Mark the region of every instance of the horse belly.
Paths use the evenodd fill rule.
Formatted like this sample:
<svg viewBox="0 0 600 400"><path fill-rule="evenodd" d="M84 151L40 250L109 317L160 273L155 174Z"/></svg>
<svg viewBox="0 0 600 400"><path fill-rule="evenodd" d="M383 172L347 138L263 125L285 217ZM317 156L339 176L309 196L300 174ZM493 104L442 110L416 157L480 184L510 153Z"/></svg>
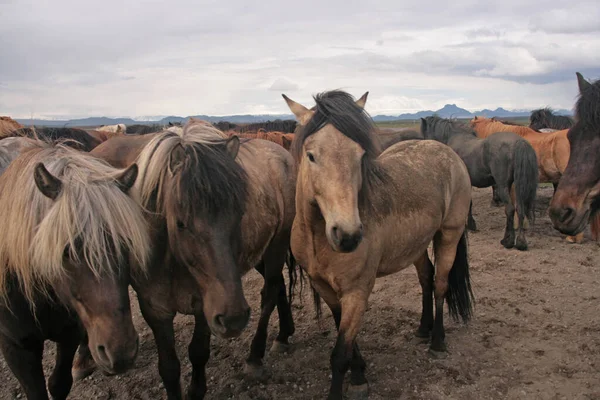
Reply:
<svg viewBox="0 0 600 400"><path fill-rule="evenodd" d="M411 219L405 219L400 223L395 224L388 232L398 232L395 234L389 235L382 252L382 259L377 272L377 277L381 277L398 272L411 266L423 253L427 251L428 247L441 224L441 218L438 223L437 218L433 218L429 221L419 223L415 219L410 224Z"/></svg>

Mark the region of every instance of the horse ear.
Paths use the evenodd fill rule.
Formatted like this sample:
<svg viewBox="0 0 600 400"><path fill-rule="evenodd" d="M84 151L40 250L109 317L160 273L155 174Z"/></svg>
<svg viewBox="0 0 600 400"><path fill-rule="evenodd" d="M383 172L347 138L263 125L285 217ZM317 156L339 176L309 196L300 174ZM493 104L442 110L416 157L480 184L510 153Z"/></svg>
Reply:
<svg viewBox="0 0 600 400"><path fill-rule="evenodd" d="M226 150L229 155L234 159L237 157L239 151L240 145L240 141L238 136L234 135L228 138L226 142Z"/></svg>
<svg viewBox="0 0 600 400"><path fill-rule="evenodd" d="M478 116L474 116L474 120L477 120L478 118Z"/></svg>
<svg viewBox="0 0 600 400"><path fill-rule="evenodd" d="M358 106L362 109L364 109L367 99L369 93L368 91L362 96L355 102L357 106Z"/></svg>
<svg viewBox="0 0 600 400"><path fill-rule="evenodd" d="M589 87L591 87L591 84L583 78L582 74L578 72L576 72L578 83L580 93L581 93L586 89Z"/></svg>
<svg viewBox="0 0 600 400"><path fill-rule="evenodd" d="M128 193L129 189L133 186L138 176L139 169L136 163L135 163L130 166L116 178L117 185L124 193Z"/></svg>
<svg viewBox="0 0 600 400"><path fill-rule="evenodd" d="M182 165L186 156L185 151L182 145L178 144L179 145L175 146L171 152L169 160L169 170L171 174L175 174Z"/></svg>
<svg viewBox="0 0 600 400"><path fill-rule="evenodd" d="M292 147L291 146L292 141L286 137L284 136L280 137L282 138L283 147L287 150L288 150Z"/></svg>
<svg viewBox="0 0 600 400"><path fill-rule="evenodd" d="M62 189L62 184L61 180L52 175L46 168L43 163L38 163L34 170L34 178L36 185L43 195L53 200L57 198L60 193Z"/></svg>
<svg viewBox="0 0 600 400"><path fill-rule="evenodd" d="M300 124L305 125L309 121L313 114L311 111L304 106L294 101L289 98L283 93L282 96L286 102L288 106L297 119Z"/></svg>

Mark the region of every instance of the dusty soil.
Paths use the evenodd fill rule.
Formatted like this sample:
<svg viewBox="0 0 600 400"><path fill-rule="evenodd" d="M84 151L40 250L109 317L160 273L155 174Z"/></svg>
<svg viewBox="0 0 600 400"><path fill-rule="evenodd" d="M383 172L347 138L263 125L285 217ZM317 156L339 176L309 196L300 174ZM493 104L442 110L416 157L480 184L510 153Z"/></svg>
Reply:
<svg viewBox="0 0 600 400"><path fill-rule="evenodd" d="M490 208L491 190L474 190L474 214L480 230L469 235L472 278L476 299L475 317L468 326L447 321L448 356L439 360L428 353L426 345L418 343L413 337L420 314L420 288L413 268L377 281L370 305L358 339L368 366L371 399L600 399L600 248L588 238L582 245L566 244L563 236L553 229L545 211L552 193L552 188L540 188L536 223L529 231L530 251L505 250L500 246L504 225L503 208ZM256 325L262 281L257 274L251 273L245 279L248 300L253 308L253 317L249 327L240 338L227 341L213 338L211 359L208 365L209 399L325 399L329 384L329 355L335 340L333 321L327 311L320 323L316 320L307 289L301 302L297 300L293 311L297 327L292 354L267 354L266 363L270 376L263 382L245 381L242 371ZM151 333L136 307L134 317L141 340L140 354L135 369L119 377L107 377L97 372L85 380L74 384L70 399L166 399L158 374L156 350ZM192 320L182 316L175 319L183 382L189 381L191 373L185 350L192 333ZM0 357L0 399L22 398L21 389ZM52 365L54 346L48 342L45 361L48 376ZM271 319L270 342L277 332L277 312Z"/></svg>

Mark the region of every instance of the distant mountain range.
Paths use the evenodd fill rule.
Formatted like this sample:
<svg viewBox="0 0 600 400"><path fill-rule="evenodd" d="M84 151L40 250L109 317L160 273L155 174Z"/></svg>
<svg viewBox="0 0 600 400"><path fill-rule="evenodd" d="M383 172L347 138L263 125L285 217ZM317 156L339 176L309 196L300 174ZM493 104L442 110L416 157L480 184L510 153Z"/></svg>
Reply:
<svg viewBox="0 0 600 400"><path fill-rule="evenodd" d="M400 120L412 120L433 115L435 114L443 118L470 118L476 116L507 118L528 117L532 111L509 111L500 107L494 110L484 109L480 111L471 112L465 109L459 107L455 104L446 104L444 107L436 111L427 110L414 113L407 113L396 116L384 115L377 115L372 118L378 122ZM49 126L92 126L109 125L122 123L127 125L138 124L166 124L170 122L186 122L191 117L167 116L165 117L158 117L154 120L150 117L141 117L137 119L124 118L93 117L80 119L60 120L28 119L17 119L18 122L26 125ZM233 123L252 123L270 121L279 119L281 120L294 119L294 115L289 114L281 115L241 115L219 116L197 115L193 117L213 122L227 121ZM560 115L572 115L572 111L562 109L553 111Z"/></svg>

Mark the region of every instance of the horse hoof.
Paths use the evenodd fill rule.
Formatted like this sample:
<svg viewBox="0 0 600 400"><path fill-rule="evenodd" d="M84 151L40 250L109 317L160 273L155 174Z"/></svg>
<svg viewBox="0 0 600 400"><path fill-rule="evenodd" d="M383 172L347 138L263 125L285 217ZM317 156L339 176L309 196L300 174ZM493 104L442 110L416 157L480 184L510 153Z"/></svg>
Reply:
<svg viewBox="0 0 600 400"><path fill-rule="evenodd" d="M368 383L365 383L361 385L349 385L347 391L347 398L353 400L367 400L369 396L369 392Z"/></svg>
<svg viewBox="0 0 600 400"><path fill-rule="evenodd" d="M265 379L267 374L265 369L264 366L254 364L246 363L244 369L244 373L246 377L251 379L254 380L260 381Z"/></svg>
<svg viewBox="0 0 600 400"><path fill-rule="evenodd" d="M440 347L444 349L442 350L438 349L434 349L433 346L429 348L429 353L433 358L438 359L443 359L447 358L448 354L447 353L445 344L444 344Z"/></svg>
<svg viewBox="0 0 600 400"><path fill-rule="evenodd" d="M510 249L514 247L514 242L513 240L509 240L503 239L502 241L501 239L501 243L506 249Z"/></svg>
<svg viewBox="0 0 600 400"><path fill-rule="evenodd" d="M91 375L96 369L96 364L91 359L90 361L84 362L83 365L74 365L72 369L72 375L73 381L77 381L82 380Z"/></svg>
<svg viewBox="0 0 600 400"><path fill-rule="evenodd" d="M432 331L428 330L417 329L414 334L415 337L418 338L423 339L427 339L427 341L430 337L431 332Z"/></svg>
<svg viewBox="0 0 600 400"><path fill-rule="evenodd" d="M528 250L528 245L526 241L521 241L517 240L516 245L517 246L515 246L517 250L524 251Z"/></svg>
<svg viewBox="0 0 600 400"><path fill-rule="evenodd" d="M273 344L270 350L271 352L278 353L289 353L292 347L290 344L283 343L276 340Z"/></svg>
<svg viewBox="0 0 600 400"><path fill-rule="evenodd" d="M583 239L583 237L581 237L578 235L576 236L567 236L566 238L567 243L578 244L582 243Z"/></svg>

